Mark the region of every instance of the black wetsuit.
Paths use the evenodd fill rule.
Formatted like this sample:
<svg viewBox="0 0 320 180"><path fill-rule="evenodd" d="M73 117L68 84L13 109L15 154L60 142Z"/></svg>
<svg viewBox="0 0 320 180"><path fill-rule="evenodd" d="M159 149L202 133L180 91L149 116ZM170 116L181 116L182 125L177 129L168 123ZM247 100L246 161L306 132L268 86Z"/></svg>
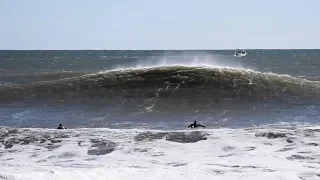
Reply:
<svg viewBox="0 0 320 180"><path fill-rule="evenodd" d="M57 129L67 129L63 127L62 124L60 124Z"/></svg>
<svg viewBox="0 0 320 180"><path fill-rule="evenodd" d="M193 128L191 127L195 128L200 127L204 127L205 129L205 126L200 124L197 124L197 122L195 120L194 123L191 124L187 127L189 128Z"/></svg>

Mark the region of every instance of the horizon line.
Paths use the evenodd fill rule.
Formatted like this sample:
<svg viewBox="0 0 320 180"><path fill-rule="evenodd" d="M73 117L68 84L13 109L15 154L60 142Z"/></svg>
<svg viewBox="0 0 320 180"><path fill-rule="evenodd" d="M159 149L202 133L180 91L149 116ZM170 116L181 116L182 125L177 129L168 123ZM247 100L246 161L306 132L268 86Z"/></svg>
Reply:
<svg viewBox="0 0 320 180"><path fill-rule="evenodd" d="M320 50L320 48L234 48L230 49L0 49L0 51L210 51L229 50L235 50L239 49L248 50Z"/></svg>

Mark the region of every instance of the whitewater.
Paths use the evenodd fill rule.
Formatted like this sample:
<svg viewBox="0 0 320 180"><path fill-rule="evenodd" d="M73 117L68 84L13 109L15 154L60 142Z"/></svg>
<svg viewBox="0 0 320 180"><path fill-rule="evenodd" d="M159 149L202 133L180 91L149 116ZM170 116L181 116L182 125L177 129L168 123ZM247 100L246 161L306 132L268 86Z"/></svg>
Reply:
<svg viewBox="0 0 320 180"><path fill-rule="evenodd" d="M132 130L88 129L75 129L62 131L43 129L2 129L1 136L1 169L0 178L5 179L212 179L213 177L221 179L302 179L318 179L320 175L318 169L320 169L318 144L319 140L319 127L279 129L260 128L256 129L230 129L170 131L157 131L130 129Z"/></svg>
<svg viewBox="0 0 320 180"><path fill-rule="evenodd" d="M319 149L320 125L319 101L320 89L318 58L320 54L319 50L248 50L248 56L239 58L233 57L233 51L224 51L0 51L0 179L24 180L29 179L192 179L288 179L311 180L320 178L320 153ZM195 120L207 127L188 130L187 126ZM55 129L61 122L67 129L60 130Z"/></svg>

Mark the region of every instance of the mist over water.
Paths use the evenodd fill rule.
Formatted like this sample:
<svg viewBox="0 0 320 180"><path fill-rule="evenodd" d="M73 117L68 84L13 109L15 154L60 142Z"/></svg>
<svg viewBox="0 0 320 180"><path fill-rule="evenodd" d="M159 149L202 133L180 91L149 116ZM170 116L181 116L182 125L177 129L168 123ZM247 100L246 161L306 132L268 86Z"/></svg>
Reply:
<svg viewBox="0 0 320 180"><path fill-rule="evenodd" d="M229 59L222 56L209 54L207 53L199 53L196 52L192 53L183 53L175 56L171 55L167 55L156 57L150 57L142 60L140 59L131 64L119 64L112 68L112 70L134 69L147 68L155 67L172 66L179 66L200 67L223 68L245 68L245 67L240 61L236 61L236 59Z"/></svg>

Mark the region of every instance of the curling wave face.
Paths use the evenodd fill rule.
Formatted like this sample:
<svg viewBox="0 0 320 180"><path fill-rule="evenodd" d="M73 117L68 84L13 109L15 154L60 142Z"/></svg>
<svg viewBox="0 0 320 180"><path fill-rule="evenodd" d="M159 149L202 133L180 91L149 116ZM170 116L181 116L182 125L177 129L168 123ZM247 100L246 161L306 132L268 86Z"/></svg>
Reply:
<svg viewBox="0 0 320 180"><path fill-rule="evenodd" d="M192 103L196 100L201 103L206 102L225 100L282 100L314 100L319 98L319 94L320 82L308 80L287 75L282 75L271 73L264 73L256 71L243 69L226 68L193 67L179 66L166 66L160 67L109 71L95 74L90 74L50 81L42 81L23 85L19 85L7 87L0 87L0 102L32 99L45 100L75 100L83 98L112 98L119 97L127 99L144 98L154 98L172 101L182 101L185 103Z"/></svg>

